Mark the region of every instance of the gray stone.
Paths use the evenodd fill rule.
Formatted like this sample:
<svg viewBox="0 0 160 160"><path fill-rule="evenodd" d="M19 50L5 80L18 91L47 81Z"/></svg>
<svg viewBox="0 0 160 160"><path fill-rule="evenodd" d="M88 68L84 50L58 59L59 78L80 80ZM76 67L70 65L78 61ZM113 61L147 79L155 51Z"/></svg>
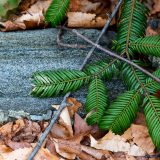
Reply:
<svg viewBox="0 0 160 160"><path fill-rule="evenodd" d="M75 49L60 47L56 44L57 29L45 29L43 30L26 31L14 32L6 33L0 32L0 81L0 109L6 111L10 110L19 111L21 110L28 113L35 114L45 113L46 111L51 109L51 104L59 104L63 97L44 99L34 98L29 95L29 93L32 89L30 80L29 79L33 72L51 69L65 68L72 69L78 69L82 63L86 55L90 48L90 46L81 39L70 33L64 33L63 42L67 43L76 44L74 43L86 45L89 47L82 49ZM114 97L118 93L124 89L124 87L120 81L114 81L106 84L111 92L111 97ZM95 41L99 33L99 30L79 30L80 32L94 41ZM101 45L105 46L111 46L111 41L114 37L114 32L110 32L102 38ZM73 95L79 100L83 102L85 101L85 97L87 93L82 89ZM99 59L107 55L98 51L96 51L92 57L92 61L93 60ZM84 87L85 91L87 89Z"/></svg>

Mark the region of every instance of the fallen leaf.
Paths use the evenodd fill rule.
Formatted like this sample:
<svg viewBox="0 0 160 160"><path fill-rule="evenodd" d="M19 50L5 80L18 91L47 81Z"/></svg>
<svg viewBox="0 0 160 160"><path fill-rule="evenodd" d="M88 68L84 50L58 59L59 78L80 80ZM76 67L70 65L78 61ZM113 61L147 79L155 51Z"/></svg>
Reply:
<svg viewBox="0 0 160 160"><path fill-rule="evenodd" d="M69 111L70 118L73 118L74 114L78 111L79 108L82 108L82 104L75 99L76 98L68 97L67 100L68 103L72 105L67 107L68 109L68 113Z"/></svg>
<svg viewBox="0 0 160 160"><path fill-rule="evenodd" d="M75 153L71 154L63 151L63 150L61 150L60 145L62 145L62 144L60 144L61 143L61 141L57 139L55 139L53 140L55 147L57 153L63 157L68 159L75 159L76 155ZM74 147L73 145L72 147ZM70 144L71 145L71 144ZM70 147L71 147L71 146Z"/></svg>
<svg viewBox="0 0 160 160"><path fill-rule="evenodd" d="M32 148L24 148L22 149L18 149L14 151L7 153L2 153L1 155L2 159L0 160L24 160L28 159L28 158L32 151ZM58 160L58 157L51 154L48 150L48 149L41 148L33 160Z"/></svg>
<svg viewBox="0 0 160 160"><path fill-rule="evenodd" d="M72 12L87 12L85 13L89 12L94 11L97 9L98 9L98 7L102 4L99 2L94 3L87 0L71 0L70 5L70 9L68 9Z"/></svg>
<svg viewBox="0 0 160 160"><path fill-rule="evenodd" d="M97 149L108 150L108 151L117 152L125 152L129 154L127 155L136 156L143 156L145 155L145 151L143 150L139 147L133 144L131 144L127 142L126 143L126 139L118 135L114 135L114 132L113 135L112 139L107 140L104 138L100 139L102 140L96 141L90 134L91 146L92 147L93 147Z"/></svg>
<svg viewBox="0 0 160 160"><path fill-rule="evenodd" d="M1 127L0 128L0 134L1 138L8 137L6 138L11 138L12 135L11 134L12 132L13 122L8 122L8 123L4 125Z"/></svg>
<svg viewBox="0 0 160 160"><path fill-rule="evenodd" d="M24 11L24 12L30 8L30 6L37 2L39 0L23 0L22 2L21 0L20 6L19 4L18 10L22 11L20 12Z"/></svg>
<svg viewBox="0 0 160 160"><path fill-rule="evenodd" d="M58 121L60 125L65 126L63 127L67 127L66 128L69 132L70 136L73 136L73 131L72 127L71 120L68 110L67 106L66 108L64 108L60 115L60 117ZM59 105L52 105L53 108L58 109L59 107Z"/></svg>
<svg viewBox="0 0 160 160"><path fill-rule="evenodd" d="M75 27L90 28L94 28L103 27L105 24L107 20L108 19L104 19L101 17L97 17L96 14L87 13L77 12L69 12L67 13L68 21L68 27Z"/></svg>
<svg viewBox="0 0 160 160"><path fill-rule="evenodd" d="M160 12L160 0L153 0L154 5L153 6L152 11L151 9L151 14L156 14Z"/></svg>
<svg viewBox="0 0 160 160"><path fill-rule="evenodd" d="M66 139L70 137L70 132L69 134L68 129L65 128L67 127L62 126L59 124L55 123L51 130L50 135L52 138L61 138Z"/></svg>
<svg viewBox="0 0 160 160"><path fill-rule="evenodd" d="M138 146L141 148L149 154L154 152L155 148L155 147L149 135L147 127L145 126L138 125L132 124L131 126L131 130L133 138L133 142Z"/></svg>
<svg viewBox="0 0 160 160"><path fill-rule="evenodd" d="M88 154L85 152L83 152L83 151L80 144L75 141L71 140L73 139L69 140L55 140L54 138L54 141L56 141L55 144L57 153L58 153L62 156L68 159L75 159L76 155L77 156L82 160L96 160L92 155Z"/></svg>
<svg viewBox="0 0 160 160"><path fill-rule="evenodd" d="M92 127L91 126L87 126L89 125L77 114L75 114L74 125L74 135L82 134L83 133L88 133L86 132L91 131Z"/></svg>
<svg viewBox="0 0 160 160"><path fill-rule="evenodd" d="M25 127L21 128L18 132L19 133L17 133L13 136L12 140L18 142L26 142L31 143L38 137L41 132L41 128L39 124L38 123L27 120L25 120Z"/></svg>
<svg viewBox="0 0 160 160"><path fill-rule="evenodd" d="M15 150L21 148L30 148L31 146L31 144L26 142L16 142L9 140L6 142L7 146L8 146L12 149Z"/></svg>
<svg viewBox="0 0 160 160"><path fill-rule="evenodd" d="M57 155L57 154L54 143L49 137L46 142L46 143L45 147L49 150L51 154L56 155Z"/></svg>
<svg viewBox="0 0 160 160"><path fill-rule="evenodd" d="M131 128L129 128L124 132L125 133L121 136L127 140L132 140L133 139L132 132Z"/></svg>
<svg viewBox="0 0 160 160"><path fill-rule="evenodd" d="M136 158L132 156L126 155L126 160L136 160Z"/></svg>
<svg viewBox="0 0 160 160"><path fill-rule="evenodd" d="M24 13L20 16L12 20L9 20L5 22L0 22L0 26L1 31L10 31L26 29L38 28L42 27L41 28L46 26L44 18L44 14L48 8L51 2L51 0L47 0L43 1L38 1L34 4Z"/></svg>
<svg viewBox="0 0 160 160"><path fill-rule="evenodd" d="M5 145L0 145L0 154L3 153L8 153L13 151L11 148Z"/></svg>
<svg viewBox="0 0 160 160"><path fill-rule="evenodd" d="M82 151L86 152L88 154L97 159L102 159L103 157L108 158L112 158L111 154L107 151L105 150L98 150L94 148L89 147L84 145L81 145L81 147Z"/></svg>
<svg viewBox="0 0 160 160"><path fill-rule="evenodd" d="M138 112L137 115L137 117L135 121L134 120L134 124L146 126L146 122L145 117L143 113Z"/></svg>

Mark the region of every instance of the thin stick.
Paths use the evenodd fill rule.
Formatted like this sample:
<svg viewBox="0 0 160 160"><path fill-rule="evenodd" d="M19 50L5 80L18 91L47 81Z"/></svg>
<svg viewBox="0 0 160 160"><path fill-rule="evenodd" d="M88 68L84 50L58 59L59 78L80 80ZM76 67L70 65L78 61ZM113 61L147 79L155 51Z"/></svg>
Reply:
<svg viewBox="0 0 160 160"><path fill-rule="evenodd" d="M116 14L123 0L119 0L119 1L115 7L113 11L105 25L102 30L95 43L96 45L93 45L93 46L89 52L86 58L83 62L82 66L81 67L82 70L83 66L85 66L85 65L90 57L91 57L92 54L96 48L97 43L98 44L101 38L105 32L108 28L113 18Z"/></svg>
<svg viewBox="0 0 160 160"><path fill-rule="evenodd" d="M74 48L72 49L77 48L83 49L89 47L89 46L84 45L72 44L68 44L61 42L60 38L62 34L62 28L60 28L57 35L57 42L58 46L63 47Z"/></svg>
<svg viewBox="0 0 160 160"><path fill-rule="evenodd" d="M150 158L148 159L155 158L160 158L160 153L153 155L146 155L145 158Z"/></svg>
<svg viewBox="0 0 160 160"><path fill-rule="evenodd" d="M61 113L63 109L67 106L67 102L66 101L67 97L69 97L70 93L71 92L67 93L64 97L62 102L61 103L59 108L54 116L51 120L50 124L48 126L42 134L39 139L39 140L36 145L29 157L28 160L33 160L34 157L37 153L41 147L43 143L50 131L53 126ZM119 1L116 6L113 12L110 17L106 23L106 24L102 30L98 38L97 37L96 45L98 44L100 39L105 32L108 28L110 23L112 20L114 16L118 10L119 7L122 2L122 0L119 0ZM91 56L96 47L93 45L94 46L88 53L82 65L79 70L82 70L86 64L88 60Z"/></svg>
<svg viewBox="0 0 160 160"><path fill-rule="evenodd" d="M104 52L112 57L116 58L131 65L141 71L145 74L152 78L154 80L158 82L159 83L160 83L160 79L149 72L143 68L131 61L122 57L116 53L107 49L104 48L90 40L86 37L79 33L77 30L73 29L69 29L65 27L62 28L64 29L71 32L76 34L78 36L90 44L94 46L98 49Z"/></svg>

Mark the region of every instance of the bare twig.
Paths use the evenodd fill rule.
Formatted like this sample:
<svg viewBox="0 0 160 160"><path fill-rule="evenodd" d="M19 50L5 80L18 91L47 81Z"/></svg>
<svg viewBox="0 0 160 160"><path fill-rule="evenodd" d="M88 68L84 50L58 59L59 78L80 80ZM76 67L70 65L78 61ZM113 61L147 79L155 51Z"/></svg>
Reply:
<svg viewBox="0 0 160 160"><path fill-rule="evenodd" d="M50 124L48 126L45 130L40 137L38 142L37 143L37 144L30 155L28 159L29 160L33 160L34 157L41 147L43 143L50 131L53 126L61 113L63 109L67 106L67 102L66 101L67 97L69 97L70 93L71 92L67 93L64 97L62 102L61 103L59 108L54 116L51 120ZM96 42L97 45L99 41L102 36L108 28L110 23L112 20L114 16L118 10L119 7L122 2L122 0L119 0L119 1L110 17L106 23L106 24L102 30ZM88 53L82 65L79 70L82 70L86 64L88 60L91 56L96 47L93 44L93 47Z"/></svg>
<svg viewBox="0 0 160 160"><path fill-rule="evenodd" d="M131 65L141 71L145 74L147 75L159 83L160 83L160 79L149 72L143 68L131 61L127 59L122 57L116 53L107 49L104 48L90 40L86 37L79 33L77 30L73 29L69 29L65 27L63 27L63 29L70 31L80 37L84 40L90 44L94 46L98 49L104 52L112 57L116 58Z"/></svg>
<svg viewBox="0 0 160 160"><path fill-rule="evenodd" d="M153 155L146 155L145 158L150 158L148 159L155 158L160 158L160 153Z"/></svg>
<svg viewBox="0 0 160 160"><path fill-rule="evenodd" d="M57 35L57 42L58 46L62 47L73 48L80 48L81 49L89 47L90 46L83 45L73 44L69 44L63 43L60 39L62 38L60 38L62 34L62 28L60 28Z"/></svg>
<svg viewBox="0 0 160 160"><path fill-rule="evenodd" d="M116 14L123 0L119 0L113 11L105 25L102 30L95 43L97 45L99 42L102 36L108 28L113 18ZM84 60L82 65L81 68L82 69L84 65L85 65L92 54L96 48L96 47L94 44L93 46L89 52L85 60Z"/></svg>

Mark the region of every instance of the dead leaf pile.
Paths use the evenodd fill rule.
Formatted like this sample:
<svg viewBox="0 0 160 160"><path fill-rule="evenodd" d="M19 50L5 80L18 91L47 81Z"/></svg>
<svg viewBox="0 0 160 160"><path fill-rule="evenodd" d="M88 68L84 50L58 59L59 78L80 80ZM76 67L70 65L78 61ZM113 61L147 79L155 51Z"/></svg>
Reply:
<svg viewBox="0 0 160 160"><path fill-rule="evenodd" d="M73 159L73 160L77 158L81 160L120 160L144 160L148 159L143 157L147 154L154 154L155 148L148 133L143 114L139 113L137 119L126 132L122 135L116 135L110 131L107 133L103 131L99 130L97 126L88 126L84 119L82 119L76 112L83 106L76 99L72 98L68 98L68 102L72 105L65 108L62 112L58 120L54 125L51 131L46 140L43 144L40 150L34 159L37 160L58 160ZM37 142L40 135L48 124L41 122L39 123L30 121L25 119L20 119L14 122L9 122L0 128L0 160L27 160L27 158L32 151ZM59 109L59 105L52 105L55 109Z"/></svg>
<svg viewBox="0 0 160 160"><path fill-rule="evenodd" d="M92 28L103 27L112 11L117 0L71 0L70 3L70 7L68 13L67 11L68 23L68 27L73 27ZM7 21L0 21L0 30L3 31L10 31L21 30L39 28L43 28L47 26L47 24L45 24L44 15L49 6L52 1L53 0L23 0L18 7L17 12L16 14L12 13L10 13ZM115 18L112 22L112 24L115 24Z"/></svg>
<svg viewBox="0 0 160 160"><path fill-rule="evenodd" d="M92 28L103 27L107 20L114 7L116 1L112 1L108 0L109 1L101 0L98 1L94 0L71 0L70 7L70 8L67 14L68 20L68 27L75 27ZM115 18L112 22L112 25L115 24Z"/></svg>
<svg viewBox="0 0 160 160"><path fill-rule="evenodd" d="M36 3L36 0L30 0L28 1L24 1L24 2L20 4L19 8L21 12L20 11L19 16L15 16L15 15L10 16L9 20L5 22L0 22L0 25L1 31L7 31L22 30L29 29L40 28L44 28L46 25L44 19L44 14L48 8L52 0L38 0Z"/></svg>

